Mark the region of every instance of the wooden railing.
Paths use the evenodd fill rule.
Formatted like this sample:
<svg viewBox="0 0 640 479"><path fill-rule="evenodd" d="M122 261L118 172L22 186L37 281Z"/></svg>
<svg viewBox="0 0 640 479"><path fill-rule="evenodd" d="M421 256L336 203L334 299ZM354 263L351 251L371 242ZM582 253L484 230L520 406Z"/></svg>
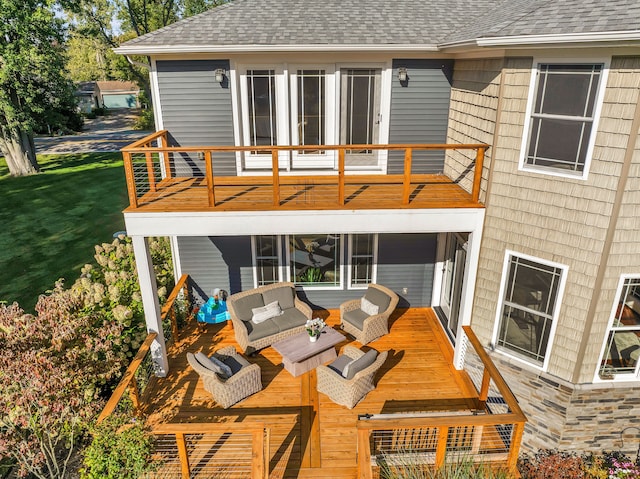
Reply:
<svg viewBox="0 0 640 479"><path fill-rule="evenodd" d="M209 423L163 424L154 426L151 431L157 438L155 455L164 463L157 472L160 477L175 477L177 471L169 469L180 467L180 478L189 479L194 471L193 464L197 463L198 477L249 477L253 479L267 479L269 472L269 447L270 431L263 423L257 422L239 423ZM165 459L177 456L180 464Z"/></svg>
<svg viewBox="0 0 640 479"><path fill-rule="evenodd" d="M369 479L374 477L373 468L386 467L391 470L421 467L441 468L446 461L469 460L506 469L515 474L518 455L526 419L515 397L470 327L464 326L464 330L472 349L476 363L474 367L481 373L478 390L477 409L464 411L394 415L361 416L357 423L357 443L358 478ZM488 406L488 400L501 405L498 414Z"/></svg>
<svg viewBox="0 0 640 479"><path fill-rule="evenodd" d="M148 335L135 356L98 418L96 423L100 423L114 412L125 392L128 390L133 404L134 412L139 412L141 403L141 393L136 380L136 374L139 368L149 353L151 345L157 336L157 333L153 332Z"/></svg>
<svg viewBox="0 0 640 479"><path fill-rule="evenodd" d="M96 421L101 422L115 411L125 392L128 390L133 406L135 415L140 411L142 392L138 385L136 377L140 374L139 370L144 363L151 360L147 357L149 354L151 345L158 335L156 332L151 332L147 336L107 403ZM189 276L185 274L178 281L169 296L165 304L162 309L161 317L163 325L169 319L172 337L177 339L179 332L179 326L177 321L176 306L181 292L189 305L189 293L188 284ZM188 314L191 308L187 306L186 313Z"/></svg>
<svg viewBox="0 0 640 479"><path fill-rule="evenodd" d="M176 175L174 156L185 155L189 162L203 162L203 170L192 176L204 181L197 185L207 187L208 207L220 206L216 193L218 188L247 184L247 178L251 178L251 185L269 187L272 191L272 207L281 207L283 186L294 184L330 185L336 187L337 195L335 201L338 206L344 206L346 199L346 186L377 183L396 184L401 187L401 205L410 205L413 185L428 176L412 173L412 169L415 162L414 153L420 151L472 150L476 152L468 156L469 162L464 169L473 171L470 203L478 203L480 196L480 189L483 164L487 144L403 144L369 145L241 146L212 146L168 147L167 130L160 130L122 149L130 206L136 209L142 196L153 197L170 180L177 176L184 178L184 174ZM347 174L345 165L348 152L354 150L404 152L403 174L378 174L360 175L353 173ZM282 152L318 152L337 152L337 170L324 175L305 176L295 175L291 171L283 176L280 165ZM271 156L270 175L220 176L215 170L212 160L217 153L257 153Z"/></svg>

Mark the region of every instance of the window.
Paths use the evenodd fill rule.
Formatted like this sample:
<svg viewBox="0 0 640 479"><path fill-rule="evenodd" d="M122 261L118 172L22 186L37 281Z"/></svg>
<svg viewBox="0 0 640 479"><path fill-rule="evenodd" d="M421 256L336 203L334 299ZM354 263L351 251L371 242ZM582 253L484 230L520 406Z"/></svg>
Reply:
<svg viewBox="0 0 640 479"><path fill-rule="evenodd" d="M614 316L607 337L604 350L599 369L599 379L629 378L634 380L638 374L638 359L640 355L640 277L628 277L622 279L621 289L615 304Z"/></svg>
<svg viewBox="0 0 640 479"><path fill-rule="evenodd" d="M293 235L289 236L290 274L291 281L306 287L341 287L341 237L337 234L308 234L306 235Z"/></svg>
<svg viewBox="0 0 640 479"><path fill-rule="evenodd" d="M543 366L550 346L550 338L559 309L560 299L564 278L564 267L508 253L503 275L502 298L498 321L496 346L539 366Z"/></svg>
<svg viewBox="0 0 640 479"><path fill-rule="evenodd" d="M597 105L601 102L599 89L604 71L604 64L552 64L540 63L535 71L535 84L529 107L530 115L526 142L523 146L524 157L522 166L541 171L552 171L583 176L592 148L595 134Z"/></svg>
<svg viewBox="0 0 640 479"><path fill-rule="evenodd" d="M354 234L349 236L349 259L349 285L351 289L365 288L371 283L375 282L376 263L377 239L377 235L373 234Z"/></svg>
<svg viewBox="0 0 640 479"><path fill-rule="evenodd" d="M321 145L325 144L325 70L298 70L296 75L297 81L297 125L298 141L300 145Z"/></svg>
<svg viewBox="0 0 640 479"><path fill-rule="evenodd" d="M254 266L255 270L254 281L256 287L269 284L276 283L281 281L280 255L281 250L278 236L274 235L269 235L265 236L256 236L252 237L252 245L254 260Z"/></svg>
<svg viewBox="0 0 640 479"><path fill-rule="evenodd" d="M276 114L277 110L276 99L276 76L274 70L248 70L246 75L247 85L248 116L249 142L250 146L277 145L277 129ZM266 154L269 152L262 152L260 153Z"/></svg>
<svg viewBox="0 0 640 479"><path fill-rule="evenodd" d="M340 143L345 144L374 144L379 142L378 134L380 119L379 107L380 103L380 79L381 71L377 69L342 69L341 74L341 120ZM373 150L349 150L349 155L360 154L373 155Z"/></svg>

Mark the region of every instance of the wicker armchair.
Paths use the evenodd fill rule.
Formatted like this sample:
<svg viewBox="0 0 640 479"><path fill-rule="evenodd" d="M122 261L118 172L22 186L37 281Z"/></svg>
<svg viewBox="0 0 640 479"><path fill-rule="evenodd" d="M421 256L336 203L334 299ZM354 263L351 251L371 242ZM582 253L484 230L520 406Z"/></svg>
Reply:
<svg viewBox="0 0 640 479"><path fill-rule="evenodd" d="M323 365L316 367L317 377L317 391L326 395L334 402L351 409L371 391L375 388L374 382L374 378L377 372L385 361L389 352L385 351L378 354L374 362L354 375L352 379L347 379L329 365L327 366ZM338 364L343 357L349 361L363 357L366 354L353 346L348 345L344 347L343 352L339 358L335 360L333 364Z"/></svg>
<svg viewBox="0 0 640 479"><path fill-rule="evenodd" d="M388 288L377 284L370 284L364 298L371 299L374 304L381 304L385 308L380 308L379 314L369 315L365 313L360 309L361 303L361 299L351 300L341 304L340 308L341 326L344 331L355 337L357 341L364 345L386 334L389 332L388 321L391 314L395 309L399 300L398 295ZM386 307L380 300L384 301L384 297L389 298Z"/></svg>
<svg viewBox="0 0 640 479"><path fill-rule="evenodd" d="M214 353L214 356L221 361L226 363L231 359L241 366L241 369L227 379L224 379L215 372L203 366L192 353L187 353L187 360L193 369L198 373L204 384L204 389L212 394L213 398L217 402L225 409L253 394L262 390L261 373L259 365L255 364L251 364L243 357L237 353L234 346L227 346Z"/></svg>

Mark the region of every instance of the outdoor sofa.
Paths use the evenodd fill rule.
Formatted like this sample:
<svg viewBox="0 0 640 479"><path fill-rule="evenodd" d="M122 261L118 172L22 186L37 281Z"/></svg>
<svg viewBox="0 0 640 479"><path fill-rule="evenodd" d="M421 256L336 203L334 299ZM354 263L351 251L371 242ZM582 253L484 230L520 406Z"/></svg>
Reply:
<svg viewBox="0 0 640 479"><path fill-rule="evenodd" d="M236 340L244 353L251 354L274 343L305 330L306 321L312 317L312 308L297 297L294 284L289 282L283 282L263 286L231 295L227 300L227 306L233 326ZM277 301L277 308L273 305Z"/></svg>

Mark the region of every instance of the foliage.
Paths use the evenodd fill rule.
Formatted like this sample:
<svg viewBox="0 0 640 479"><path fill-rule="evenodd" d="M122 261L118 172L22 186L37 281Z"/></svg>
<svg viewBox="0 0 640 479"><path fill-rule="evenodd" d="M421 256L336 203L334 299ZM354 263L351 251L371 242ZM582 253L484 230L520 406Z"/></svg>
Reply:
<svg viewBox="0 0 640 479"><path fill-rule="evenodd" d="M0 72L0 148L4 154L11 174L17 176L32 173L38 170L33 139L33 131L72 130L82 126L79 114L75 110L74 86L64 75L64 27L61 19L56 18L48 0L4 0L0 4L0 54L3 63Z"/></svg>
<svg viewBox="0 0 640 479"><path fill-rule="evenodd" d="M522 479L640 479L640 467L635 464L624 454L618 451L608 452L597 455L592 453L579 455L579 453L554 450L541 450L532 456L527 454L521 456L518 463L518 467Z"/></svg>
<svg viewBox="0 0 640 479"><path fill-rule="evenodd" d="M94 245L111 238L114 232L124 230L122 211L128 204L122 159L120 153L92 153L68 155L39 155L42 174L19 177L8 177L4 159L0 158L0 190L2 194L2 207L0 211L0 223L4 226L0 231L0 299L10 303L17 301L27 312L33 312L39 295L50 289L59 277L64 277L70 285L79 277L82 265L90 259Z"/></svg>
<svg viewBox="0 0 640 479"><path fill-rule="evenodd" d="M36 307L36 315L27 314L15 303L9 306L0 304L0 413L2 425L0 432L0 456L12 457L19 464L21 476L29 473L38 478L54 479L67 477L67 467L87 424L103 405L99 394L102 387L119 373L119 363L111 346L113 341L121 335L122 325L104 320L99 314L86 314L82 312L83 304L79 297L58 284L51 294L40 298Z"/></svg>
<svg viewBox="0 0 640 479"><path fill-rule="evenodd" d="M299 282L307 283L311 283L320 282L323 280L323 274L320 268L316 267L310 267L299 275Z"/></svg>
<svg viewBox="0 0 640 479"><path fill-rule="evenodd" d="M147 335L143 309L131 239L121 235L111 243L105 243L95 246L95 255L96 265L87 264L83 267L81 276L74 284L71 289L82 298L86 311L100 311L106 320L122 326L122 334L113 341L112 348L122 361L122 366L126 367L129 361L135 354ZM166 301L168 288L172 288L174 280L172 270L169 241L165 238L151 240L149 246L158 285L158 294L161 302Z"/></svg>
<svg viewBox="0 0 640 479"><path fill-rule="evenodd" d="M155 469L157 464L149 460L154 451L154 436L146 430L144 426L128 416L123 414L112 414L104 422L92 428L92 440L89 446L83 452L84 457L83 461L84 467L80 472L82 479L136 479L144 473Z"/></svg>
<svg viewBox="0 0 640 479"><path fill-rule="evenodd" d="M455 460L447 459L442 467L436 469L432 466L419 462L415 454L408 453L403 454L396 458L391 462L382 461L380 464L380 479L510 479L514 477L504 470L493 468L489 465L481 463L474 463L472 458L464 456Z"/></svg>
<svg viewBox="0 0 640 479"><path fill-rule="evenodd" d="M75 31L69 38L67 42L67 66L69 78L75 82L88 81L100 81L120 79L118 71L118 58L121 58L111 50L106 43L95 37L91 37L83 36Z"/></svg>
<svg viewBox="0 0 640 479"><path fill-rule="evenodd" d="M137 118L133 128L137 130L155 130L155 122L154 113L152 109L143 109L141 112L139 117Z"/></svg>

